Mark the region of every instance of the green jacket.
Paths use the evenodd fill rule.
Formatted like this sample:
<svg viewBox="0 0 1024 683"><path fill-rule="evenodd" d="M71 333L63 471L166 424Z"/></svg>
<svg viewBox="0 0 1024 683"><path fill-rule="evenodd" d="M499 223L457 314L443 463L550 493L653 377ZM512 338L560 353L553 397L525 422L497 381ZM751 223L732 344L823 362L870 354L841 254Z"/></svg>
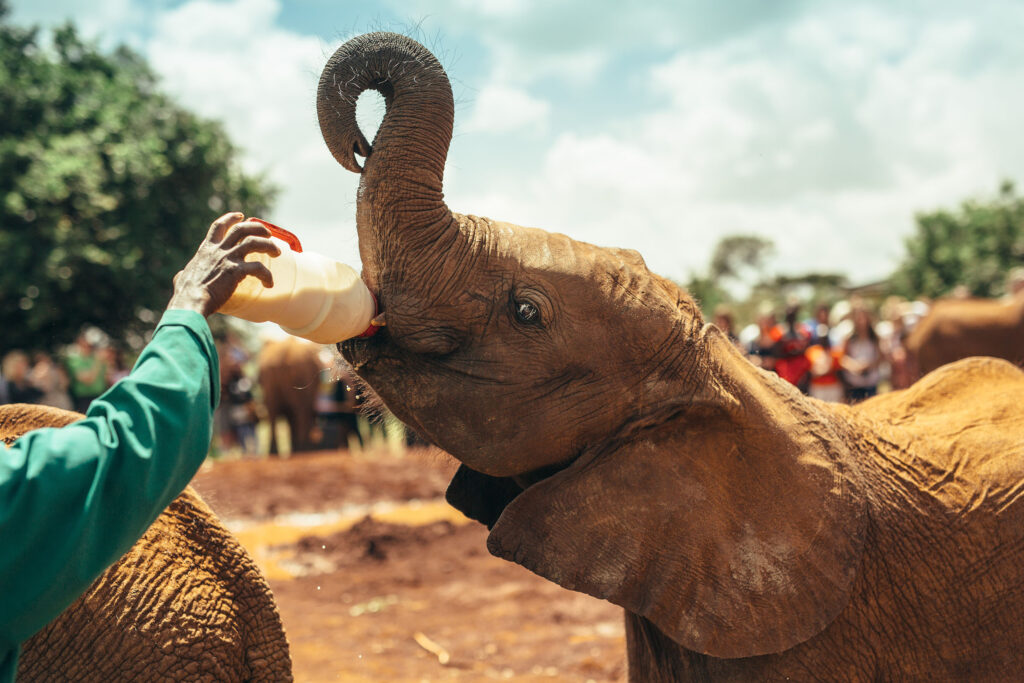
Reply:
<svg viewBox="0 0 1024 683"><path fill-rule="evenodd" d="M129 549L170 502L184 489L206 456L211 438L213 410L219 399L219 369L214 342L204 317L192 311L170 310L164 314L150 344L144 350L131 373L92 403L85 419L59 429L47 428L26 433L7 450L0 449L0 683L14 681L20 644L50 622L81 595L97 577Z"/></svg>

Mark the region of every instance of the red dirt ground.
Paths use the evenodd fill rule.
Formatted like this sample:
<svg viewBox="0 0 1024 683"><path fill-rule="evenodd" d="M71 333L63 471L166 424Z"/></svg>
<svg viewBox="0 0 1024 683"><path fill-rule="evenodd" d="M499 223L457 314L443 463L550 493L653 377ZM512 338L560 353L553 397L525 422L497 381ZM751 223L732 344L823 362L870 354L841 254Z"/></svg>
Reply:
<svg viewBox="0 0 1024 683"><path fill-rule="evenodd" d="M346 452L305 455L283 460L242 460L210 463L192 483L248 548L267 573L288 634L296 681L482 681L500 679L523 681L622 681L626 678L622 610L610 604L560 588L518 566L490 556L485 549L486 528L463 518L440 500L456 464L446 458L418 450L403 456L353 457Z"/></svg>

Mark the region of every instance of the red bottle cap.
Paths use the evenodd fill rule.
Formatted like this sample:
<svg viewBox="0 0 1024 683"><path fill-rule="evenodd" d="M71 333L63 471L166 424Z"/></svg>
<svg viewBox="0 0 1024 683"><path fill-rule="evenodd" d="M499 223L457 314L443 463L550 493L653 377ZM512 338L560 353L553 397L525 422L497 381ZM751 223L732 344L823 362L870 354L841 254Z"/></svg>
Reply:
<svg viewBox="0 0 1024 683"><path fill-rule="evenodd" d="M378 331L379 327L371 323L371 325L356 338L368 338L374 335ZM371 291L370 293L374 306L374 317L376 317L378 310L378 305L376 296Z"/></svg>
<svg viewBox="0 0 1024 683"><path fill-rule="evenodd" d="M266 226L273 236L287 243L292 251L301 253L303 250L298 236L291 232L262 219L253 217L248 219Z"/></svg>

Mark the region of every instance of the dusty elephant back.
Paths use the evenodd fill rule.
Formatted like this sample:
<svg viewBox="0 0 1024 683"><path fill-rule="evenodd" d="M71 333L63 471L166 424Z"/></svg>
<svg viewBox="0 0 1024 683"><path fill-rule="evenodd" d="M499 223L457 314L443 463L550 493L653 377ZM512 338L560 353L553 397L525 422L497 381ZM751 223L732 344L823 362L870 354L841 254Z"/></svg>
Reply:
<svg viewBox="0 0 1024 683"><path fill-rule="evenodd" d="M981 452L991 452L993 458L1004 458L1004 446L1024 446L1024 371L1005 360L989 357L970 357L944 366L930 373L908 389L884 394L850 408L853 414L866 416L897 428L899 432L922 446L914 451L945 454L959 445ZM1024 457L1019 465L1024 476Z"/></svg>
<svg viewBox="0 0 1024 683"><path fill-rule="evenodd" d="M229 681L291 681L291 662L285 633L270 590L254 561L192 489L186 489L155 521L140 540L61 615L24 644L18 670L18 681L218 680ZM8 443L29 430L47 426L59 427L82 418L79 414L37 406L0 406L0 439Z"/></svg>
<svg viewBox="0 0 1024 683"><path fill-rule="evenodd" d="M1024 542L1024 371L1005 361L992 358L966 358L933 371L906 390L886 394L854 406L837 408L859 424L861 435L860 467L870 499L873 541L864 558L858 578L861 587L851 612L853 627L835 629L844 638L876 627L879 614L903 615L885 628L887 653L899 653L900 657L887 657L885 672L873 680L1018 680L1024 663L1024 581L1020 551Z"/></svg>
<svg viewBox="0 0 1024 683"><path fill-rule="evenodd" d="M926 491L958 515L987 507L998 508L1003 516L1014 510L1024 524L1024 497L1019 496L1020 482L1024 481L1024 371L1003 360L983 357L971 357L946 365L928 374L908 389L879 396L849 409L854 414L873 420L872 431L897 448L905 460L903 479Z"/></svg>

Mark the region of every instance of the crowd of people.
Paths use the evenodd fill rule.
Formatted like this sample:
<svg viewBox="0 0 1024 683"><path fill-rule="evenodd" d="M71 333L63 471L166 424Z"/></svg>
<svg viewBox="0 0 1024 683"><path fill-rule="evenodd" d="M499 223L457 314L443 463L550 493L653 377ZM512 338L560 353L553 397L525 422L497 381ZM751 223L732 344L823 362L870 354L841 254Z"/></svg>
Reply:
<svg viewBox="0 0 1024 683"><path fill-rule="evenodd" d="M13 350L4 355L0 364L0 403L32 403L85 413L90 403L129 372L128 358L114 347L103 332L91 327L62 353L55 356L42 351L32 352ZM254 354L239 335L230 330L216 341L220 372L220 402L214 414L213 452L219 455L257 455L266 451L266 445L259 442L257 426L267 418L262 403ZM314 439L319 449L329 450L363 445L376 429L368 420L359 417L361 400L351 379L343 376L326 353L319 381L311 390L317 393Z"/></svg>
<svg viewBox="0 0 1024 683"><path fill-rule="evenodd" d="M27 352L17 349L7 352L0 361L0 403L34 403L84 413L91 402L129 372L123 360L124 354L107 340L102 332L94 328L89 328L81 333L73 345L63 354L56 357L44 351Z"/></svg>
<svg viewBox="0 0 1024 683"><path fill-rule="evenodd" d="M890 298L881 308L881 321L864 302L843 300L833 305L818 304L807 318L800 317L804 307L799 301L788 301L781 318L770 304L760 308L756 323L738 332L734 330L733 316L727 307L716 310L714 321L758 367L774 372L806 394L824 401L854 403L876 395L881 390L894 390L910 387L917 375L912 356L906 351L905 340L913 325L925 311L921 305Z"/></svg>
<svg viewBox="0 0 1024 683"><path fill-rule="evenodd" d="M908 332L922 311L908 302L889 300L881 308L881 321L864 302L843 300L833 305L804 306L792 300L780 314L768 305L759 311L757 322L737 332L732 313L724 306L715 312L714 322L733 339L755 365L774 372L810 396L833 402L856 402L875 395L881 389L907 388L918 375L903 343ZM62 355L56 358L44 352L9 351L0 363L0 403L35 403L84 412L92 401L129 372L124 355L98 330L90 327ZM252 357L240 337L231 331L217 343L221 374L221 403L215 416L216 446L220 452L259 453L256 426L262 417ZM361 438L356 423L358 407L352 383L336 377L325 361L317 402L321 436L333 447L344 447L350 437Z"/></svg>
<svg viewBox="0 0 1024 683"><path fill-rule="evenodd" d="M85 413L90 403L128 373L130 357L116 348L104 332L96 328L88 328L63 353L52 355L43 351L28 352L16 349L8 352L0 360L0 404L24 403L44 405ZM214 448L217 453L259 454L260 450L256 427L265 416L261 404L254 358L240 336L229 330L216 344L220 370L220 403L214 414ZM360 444L366 427L357 423L359 405L352 381L337 377L337 371L326 358L319 384L311 389L317 392L317 441L325 449L344 447L354 439Z"/></svg>

